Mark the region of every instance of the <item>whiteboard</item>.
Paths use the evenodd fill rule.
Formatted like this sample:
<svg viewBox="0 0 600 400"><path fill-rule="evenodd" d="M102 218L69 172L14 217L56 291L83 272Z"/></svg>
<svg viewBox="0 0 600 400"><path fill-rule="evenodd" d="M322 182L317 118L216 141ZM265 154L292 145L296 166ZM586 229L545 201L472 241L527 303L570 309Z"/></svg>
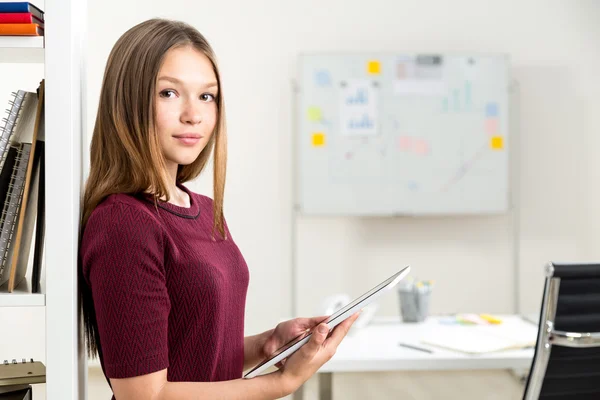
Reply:
<svg viewBox="0 0 600 400"><path fill-rule="evenodd" d="M509 204L508 58L503 55L341 53L337 54L302 54L299 58L299 78L295 110L296 134L295 150L296 206L302 214L327 215L387 215L490 214L507 212Z"/></svg>

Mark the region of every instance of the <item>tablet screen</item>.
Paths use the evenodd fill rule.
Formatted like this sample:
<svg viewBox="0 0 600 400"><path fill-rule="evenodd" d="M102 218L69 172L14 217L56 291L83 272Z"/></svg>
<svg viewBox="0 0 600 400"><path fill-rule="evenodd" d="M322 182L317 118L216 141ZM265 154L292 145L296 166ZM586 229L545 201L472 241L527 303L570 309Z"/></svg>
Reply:
<svg viewBox="0 0 600 400"><path fill-rule="evenodd" d="M345 306L341 308L329 317L325 322L331 322L351 308L370 297L383 288L390 284L397 276L401 274L404 270L394 275L380 284Z"/></svg>

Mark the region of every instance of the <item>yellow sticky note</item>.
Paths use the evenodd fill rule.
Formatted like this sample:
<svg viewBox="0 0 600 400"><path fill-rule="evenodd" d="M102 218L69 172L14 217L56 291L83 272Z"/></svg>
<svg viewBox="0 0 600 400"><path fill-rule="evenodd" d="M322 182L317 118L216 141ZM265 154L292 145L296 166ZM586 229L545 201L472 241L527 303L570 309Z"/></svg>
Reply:
<svg viewBox="0 0 600 400"><path fill-rule="evenodd" d="M503 149L504 145L502 136L493 136L491 139L490 143L490 147L495 150L499 150Z"/></svg>
<svg viewBox="0 0 600 400"><path fill-rule="evenodd" d="M322 113L320 108L318 107L312 106L308 108L307 113L308 120L312 122L320 121L322 118Z"/></svg>
<svg viewBox="0 0 600 400"><path fill-rule="evenodd" d="M381 70L380 62L375 60L372 60L368 62L367 66L367 70L369 74L380 74Z"/></svg>
<svg viewBox="0 0 600 400"><path fill-rule="evenodd" d="M313 133L312 138L312 145L315 147L320 147L325 145L325 134L321 132L316 132L318 133Z"/></svg>

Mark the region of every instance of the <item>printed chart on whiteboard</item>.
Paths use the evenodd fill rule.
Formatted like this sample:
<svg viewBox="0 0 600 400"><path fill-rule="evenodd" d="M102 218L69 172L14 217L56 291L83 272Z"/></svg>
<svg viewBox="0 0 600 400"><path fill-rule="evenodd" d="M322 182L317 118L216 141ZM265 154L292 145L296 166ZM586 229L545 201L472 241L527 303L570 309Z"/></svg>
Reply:
<svg viewBox="0 0 600 400"><path fill-rule="evenodd" d="M299 59L299 86L296 105L296 150L297 205L303 214L326 215L403 215L499 214L508 211L509 203L508 59L503 55L385 54L340 54L302 54Z"/></svg>

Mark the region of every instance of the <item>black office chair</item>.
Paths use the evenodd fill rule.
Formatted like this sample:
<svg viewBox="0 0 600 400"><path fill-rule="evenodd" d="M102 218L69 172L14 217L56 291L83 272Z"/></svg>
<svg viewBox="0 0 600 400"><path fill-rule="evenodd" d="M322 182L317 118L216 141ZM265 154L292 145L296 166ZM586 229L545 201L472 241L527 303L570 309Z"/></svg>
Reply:
<svg viewBox="0 0 600 400"><path fill-rule="evenodd" d="M546 277L536 349L525 391L524 400L544 399L549 400L600 400L600 264L550 264L546 267Z"/></svg>

